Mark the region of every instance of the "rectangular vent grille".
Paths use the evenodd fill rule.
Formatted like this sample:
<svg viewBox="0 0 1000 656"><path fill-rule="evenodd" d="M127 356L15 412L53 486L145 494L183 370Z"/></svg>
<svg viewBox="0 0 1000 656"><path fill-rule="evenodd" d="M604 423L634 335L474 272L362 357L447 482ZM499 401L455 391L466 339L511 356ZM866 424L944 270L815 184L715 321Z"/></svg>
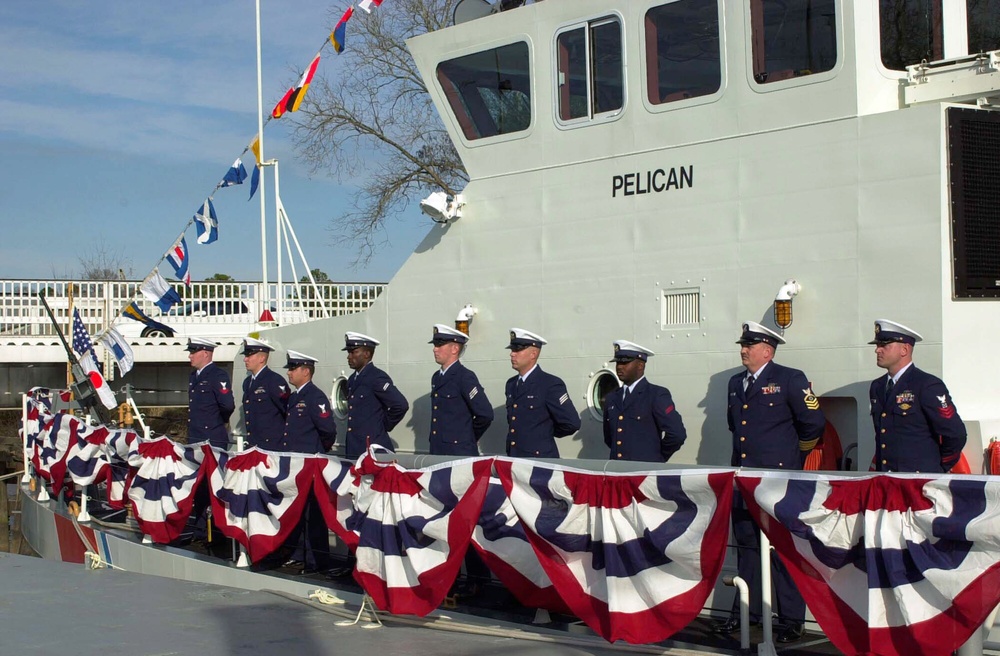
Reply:
<svg viewBox="0 0 1000 656"><path fill-rule="evenodd" d="M1000 112L949 107L947 111L952 233L952 250L955 298L1000 298Z"/></svg>
<svg viewBox="0 0 1000 656"><path fill-rule="evenodd" d="M665 330L674 329L687 329L699 327L700 309L700 293L698 289L664 290L661 299L661 329Z"/></svg>

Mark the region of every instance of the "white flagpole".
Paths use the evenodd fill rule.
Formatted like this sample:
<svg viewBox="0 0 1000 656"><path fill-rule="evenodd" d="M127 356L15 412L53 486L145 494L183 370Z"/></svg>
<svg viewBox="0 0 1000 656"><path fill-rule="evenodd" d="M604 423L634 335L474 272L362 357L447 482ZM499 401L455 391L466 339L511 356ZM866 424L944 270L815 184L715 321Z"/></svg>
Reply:
<svg viewBox="0 0 1000 656"><path fill-rule="evenodd" d="M263 110L262 91L262 76L260 0L256 0L255 4L256 10L256 36L257 80L258 120L258 133L260 162L264 162ZM268 282L266 238L265 176L263 166L260 170L260 186L259 190L260 204L261 234L262 275L262 307L268 308Z"/></svg>
<svg viewBox="0 0 1000 656"><path fill-rule="evenodd" d="M278 314L277 319L278 325L284 325L283 317L282 288L282 255L281 251L282 245L282 223L280 195L280 180L278 162L277 159L273 160L275 175L275 204L276 226L277 289L276 294L277 310Z"/></svg>

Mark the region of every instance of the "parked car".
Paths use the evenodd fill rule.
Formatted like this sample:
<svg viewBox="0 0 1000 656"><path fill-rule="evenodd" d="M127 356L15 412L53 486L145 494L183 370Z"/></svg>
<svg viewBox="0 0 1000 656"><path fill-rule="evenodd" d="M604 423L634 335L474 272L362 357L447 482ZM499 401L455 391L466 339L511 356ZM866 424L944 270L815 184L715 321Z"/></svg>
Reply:
<svg viewBox="0 0 1000 656"><path fill-rule="evenodd" d="M163 327L151 327L136 321L125 319L118 322L117 326L119 330L127 339L150 338L185 338L192 336L239 339L252 332L268 326L258 322L258 315L251 306L253 301L208 299L189 301L174 307L166 314L149 313L151 318L163 325Z"/></svg>

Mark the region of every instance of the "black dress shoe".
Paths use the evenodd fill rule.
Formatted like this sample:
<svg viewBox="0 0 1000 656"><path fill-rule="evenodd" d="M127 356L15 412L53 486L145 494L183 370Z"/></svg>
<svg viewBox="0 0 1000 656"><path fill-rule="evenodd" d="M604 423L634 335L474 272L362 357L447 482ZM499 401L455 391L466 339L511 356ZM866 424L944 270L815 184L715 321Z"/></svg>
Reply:
<svg viewBox="0 0 1000 656"><path fill-rule="evenodd" d="M740 630L740 621L738 617L731 617L727 619L714 622L711 627L711 632L715 634L726 635L734 633Z"/></svg>
<svg viewBox="0 0 1000 656"><path fill-rule="evenodd" d="M777 642L785 644L795 642L802 638L804 631L802 623L798 622L788 622L781 626L775 638Z"/></svg>
<svg viewBox="0 0 1000 656"><path fill-rule="evenodd" d="M282 567L287 568L299 570L303 569L306 564L302 561L293 559L289 559L283 563Z"/></svg>
<svg viewBox="0 0 1000 656"><path fill-rule="evenodd" d="M345 566L336 566L338 567L333 567L326 571L326 576L332 580L350 578L353 573L353 567Z"/></svg>

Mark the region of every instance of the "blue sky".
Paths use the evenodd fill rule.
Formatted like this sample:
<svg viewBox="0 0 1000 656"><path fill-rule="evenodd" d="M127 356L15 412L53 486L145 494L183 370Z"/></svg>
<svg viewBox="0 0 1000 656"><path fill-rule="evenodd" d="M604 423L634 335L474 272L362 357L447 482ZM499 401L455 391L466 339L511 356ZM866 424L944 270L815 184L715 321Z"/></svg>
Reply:
<svg viewBox="0 0 1000 656"><path fill-rule="evenodd" d="M0 242L0 278L45 278L69 276L80 272L79 258L106 242L108 249L127 251L136 278L151 270L257 130L254 0L139 2L132 0L9 0L0 4L0 211L4 237ZM265 127L265 157L280 160L282 198L311 267L323 269L335 281L387 281L433 224L414 207L386 227L389 245L381 249L366 269L351 269L352 250L332 245L331 220L350 207L351 188L324 174L311 175L289 142L290 126L286 118ZM266 113L306 66L347 4L347 0L262 0L263 96ZM193 225L187 232L193 279L203 279L219 271L241 280L261 279L259 200L247 201L248 185L218 190L214 199L220 223L220 240L212 245L196 245ZM275 278L273 191L268 181L268 267L271 280ZM320 74L335 75L339 61L328 46L319 67ZM393 10L388 2L376 12Z"/></svg>

